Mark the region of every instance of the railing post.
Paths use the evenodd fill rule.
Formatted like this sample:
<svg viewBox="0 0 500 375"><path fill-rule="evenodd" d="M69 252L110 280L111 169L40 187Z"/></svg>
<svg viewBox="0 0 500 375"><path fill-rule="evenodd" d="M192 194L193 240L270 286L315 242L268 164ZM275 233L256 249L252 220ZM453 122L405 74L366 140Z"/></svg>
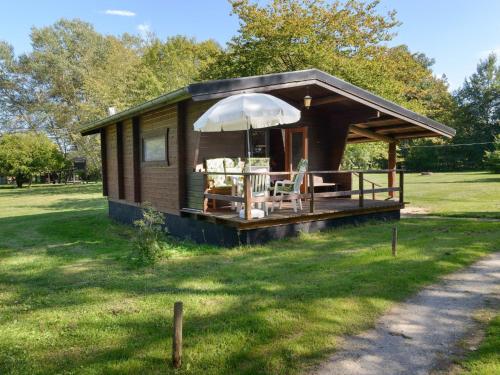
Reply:
<svg viewBox="0 0 500 375"><path fill-rule="evenodd" d="M364 181L364 176L363 172L359 172L358 174L359 184L359 207L363 207L364 205L364 193L363 189Z"/></svg>
<svg viewBox="0 0 500 375"><path fill-rule="evenodd" d="M371 186L372 184L372 200L375 200L375 185L372 181Z"/></svg>
<svg viewBox="0 0 500 375"><path fill-rule="evenodd" d="M251 220L252 218L251 209L252 211L252 186L251 182L250 175L244 175L244 202L245 210L244 208L245 218L247 220Z"/></svg>
<svg viewBox="0 0 500 375"><path fill-rule="evenodd" d="M396 152L396 142L391 142L393 143L389 143L388 156L388 168L390 171L388 175L388 187L393 189L395 180L396 174L397 163ZM394 193L395 192L391 191L389 193L389 197L394 198Z"/></svg>
<svg viewBox="0 0 500 375"><path fill-rule="evenodd" d="M314 204L315 206L314 197L314 178L313 174L310 173L308 174L309 178L309 182L310 200L310 213L314 213Z"/></svg>
<svg viewBox="0 0 500 375"><path fill-rule="evenodd" d="M402 171L400 171L399 180L399 200L400 204L403 204L404 202L404 172Z"/></svg>

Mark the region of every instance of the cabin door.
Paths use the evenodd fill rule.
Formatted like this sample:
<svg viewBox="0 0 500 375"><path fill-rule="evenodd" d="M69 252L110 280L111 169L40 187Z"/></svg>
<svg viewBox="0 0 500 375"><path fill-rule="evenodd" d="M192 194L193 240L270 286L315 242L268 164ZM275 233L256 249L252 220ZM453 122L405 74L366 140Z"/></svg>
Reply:
<svg viewBox="0 0 500 375"><path fill-rule="evenodd" d="M301 159L308 159L308 140L307 129L305 126L300 128L296 128L286 129L285 134L285 159L286 171L296 171L299 163ZM301 189L303 194L307 189L307 179L304 179L304 183L302 184Z"/></svg>
<svg viewBox="0 0 500 375"><path fill-rule="evenodd" d="M295 171L297 168L297 166L301 159L308 159L308 145L307 128L305 127L298 128L286 129L285 138L285 157L286 171Z"/></svg>

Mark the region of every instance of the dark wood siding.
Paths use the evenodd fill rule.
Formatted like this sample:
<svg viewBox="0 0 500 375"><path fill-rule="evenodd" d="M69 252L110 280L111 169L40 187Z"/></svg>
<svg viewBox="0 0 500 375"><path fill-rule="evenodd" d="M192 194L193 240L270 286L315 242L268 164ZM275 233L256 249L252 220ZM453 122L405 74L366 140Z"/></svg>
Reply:
<svg viewBox="0 0 500 375"><path fill-rule="evenodd" d="M123 148L124 148L123 141L123 123L119 121L116 125L116 152L117 168L118 190L118 195L119 199L125 199L124 169L124 165Z"/></svg>
<svg viewBox="0 0 500 375"><path fill-rule="evenodd" d="M140 146L141 142L140 133L140 117L134 117L132 121L132 155L133 163L132 161L133 174L133 178L134 202L139 203L142 201L141 190L141 155Z"/></svg>
<svg viewBox="0 0 500 375"><path fill-rule="evenodd" d="M133 152L132 121L130 119L123 121L123 160L124 166L123 170L124 190L124 198L126 201L133 202L134 200L134 175Z"/></svg>
<svg viewBox="0 0 500 375"><path fill-rule="evenodd" d="M161 134L166 136L168 131L168 140L166 140L169 164L167 164L167 154L165 161L157 162L141 162L141 188L142 202L149 202L157 209L163 212L177 214L179 213L178 175L177 134L177 105L170 105L141 116L141 137L148 136L148 134Z"/></svg>
<svg viewBox="0 0 500 375"><path fill-rule="evenodd" d="M187 170L186 165L186 154L187 150L186 147L187 109L187 105L185 101L177 103L177 146L178 168L178 195L179 207L182 208L186 207L187 198L186 185L186 174Z"/></svg>
<svg viewBox="0 0 500 375"><path fill-rule="evenodd" d="M309 170L339 170L346 144L349 125L342 117L333 115L331 116L323 115L319 112L312 112L308 114L306 123L308 127L308 131L309 145L308 149L309 157Z"/></svg>
<svg viewBox="0 0 500 375"><path fill-rule="evenodd" d="M101 151L102 174L103 184L103 194L104 196L108 196L108 170L107 151L107 147L106 128L102 128L100 131Z"/></svg>
<svg viewBox="0 0 500 375"><path fill-rule="evenodd" d="M108 197L112 199L119 199L118 192L118 170L117 166L116 133L116 125L112 125L106 127L106 152L107 156L108 186Z"/></svg>

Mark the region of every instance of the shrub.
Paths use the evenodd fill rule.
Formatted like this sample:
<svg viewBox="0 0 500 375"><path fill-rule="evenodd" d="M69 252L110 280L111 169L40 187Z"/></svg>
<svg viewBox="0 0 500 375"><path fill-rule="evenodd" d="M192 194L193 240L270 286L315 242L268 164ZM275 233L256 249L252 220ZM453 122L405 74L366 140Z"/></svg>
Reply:
<svg viewBox="0 0 500 375"><path fill-rule="evenodd" d="M486 151L484 155L484 165L490 170L495 173L500 173L500 135L496 135L494 143L495 147L495 150L491 151Z"/></svg>
<svg viewBox="0 0 500 375"><path fill-rule="evenodd" d="M486 167L494 173L500 173L500 150L497 150L493 151L486 151L485 153L484 162Z"/></svg>
<svg viewBox="0 0 500 375"><path fill-rule="evenodd" d="M149 204L145 204L143 208L143 215L142 219L134 221L134 225L137 230L134 239L134 248L138 261L143 264L153 265L160 259L164 252L166 246L165 242L166 238L166 232L164 231L165 217L162 213L157 211Z"/></svg>

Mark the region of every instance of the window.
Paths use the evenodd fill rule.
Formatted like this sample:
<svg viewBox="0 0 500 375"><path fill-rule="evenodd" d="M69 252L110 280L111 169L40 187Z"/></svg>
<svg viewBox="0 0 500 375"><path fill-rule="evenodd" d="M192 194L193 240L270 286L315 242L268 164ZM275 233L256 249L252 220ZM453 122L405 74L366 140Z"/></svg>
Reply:
<svg viewBox="0 0 500 375"><path fill-rule="evenodd" d="M143 138L143 161L147 162L152 161L166 161L166 148L165 135L159 135Z"/></svg>
<svg viewBox="0 0 500 375"><path fill-rule="evenodd" d="M269 144L268 139L268 134L269 134L267 130L251 130L251 138L252 152L253 156L258 157L267 157L269 153L268 144Z"/></svg>

